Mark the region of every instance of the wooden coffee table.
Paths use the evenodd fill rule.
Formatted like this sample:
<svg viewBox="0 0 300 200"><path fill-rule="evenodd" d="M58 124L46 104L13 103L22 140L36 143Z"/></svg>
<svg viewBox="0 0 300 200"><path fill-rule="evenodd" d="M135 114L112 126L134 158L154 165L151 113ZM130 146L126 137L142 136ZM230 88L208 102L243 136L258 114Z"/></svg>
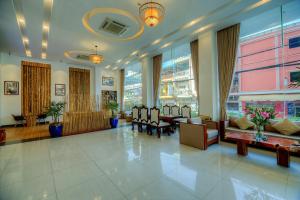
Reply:
<svg viewBox="0 0 300 200"><path fill-rule="evenodd" d="M256 146L263 147L271 149L276 150L277 156L277 164L281 166L288 167L289 167L290 159L290 148L292 144L298 144L298 141L283 138L268 136L268 140L266 141L256 142L255 138L254 138L253 134L246 133L228 132L227 132L225 138L234 141L237 143L237 152L238 154L243 156L247 156L248 152L248 145L250 144Z"/></svg>

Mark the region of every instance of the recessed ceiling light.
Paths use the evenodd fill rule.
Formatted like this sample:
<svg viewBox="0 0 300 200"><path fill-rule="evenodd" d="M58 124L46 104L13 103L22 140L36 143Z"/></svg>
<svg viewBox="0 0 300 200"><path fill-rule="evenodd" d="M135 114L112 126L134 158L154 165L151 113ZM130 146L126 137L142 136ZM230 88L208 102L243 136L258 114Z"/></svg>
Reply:
<svg viewBox="0 0 300 200"><path fill-rule="evenodd" d="M149 54L145 53L141 55L140 58L142 58L148 55Z"/></svg>
<svg viewBox="0 0 300 200"><path fill-rule="evenodd" d="M22 39L24 44L29 44L29 39L27 37L23 37Z"/></svg>
<svg viewBox="0 0 300 200"><path fill-rule="evenodd" d="M22 15L18 15L17 18L17 20L20 26L25 26L26 24L24 17Z"/></svg>
<svg viewBox="0 0 300 200"><path fill-rule="evenodd" d="M27 57L32 57L32 54L30 50L26 50L25 52Z"/></svg>
<svg viewBox="0 0 300 200"><path fill-rule="evenodd" d="M112 69L115 70L119 68L117 66Z"/></svg>
<svg viewBox="0 0 300 200"><path fill-rule="evenodd" d="M116 61L118 62L116 63L120 63L122 60L122 59L120 59Z"/></svg>
<svg viewBox="0 0 300 200"><path fill-rule="evenodd" d="M41 55L42 60L43 59L46 59L47 56L46 53L43 52Z"/></svg>
<svg viewBox="0 0 300 200"><path fill-rule="evenodd" d="M170 46L172 43L173 42L168 42L170 43L167 43L162 46L161 47L161 48L165 48Z"/></svg>
<svg viewBox="0 0 300 200"><path fill-rule="evenodd" d="M112 66L108 65L104 68L107 69L108 69Z"/></svg>
<svg viewBox="0 0 300 200"><path fill-rule="evenodd" d="M152 45L155 45L161 42L162 40L163 39L158 39L154 41L153 40Z"/></svg>
<svg viewBox="0 0 300 200"><path fill-rule="evenodd" d="M42 47L47 48L47 41L43 41L42 43Z"/></svg>
<svg viewBox="0 0 300 200"><path fill-rule="evenodd" d="M125 64L127 65L131 62L129 61L125 62Z"/></svg>
<svg viewBox="0 0 300 200"><path fill-rule="evenodd" d="M43 30L44 32L48 32L49 30L49 25L47 23L43 23Z"/></svg>
<svg viewBox="0 0 300 200"><path fill-rule="evenodd" d="M131 56L133 56L137 54L138 52L139 51L135 51L131 53Z"/></svg>

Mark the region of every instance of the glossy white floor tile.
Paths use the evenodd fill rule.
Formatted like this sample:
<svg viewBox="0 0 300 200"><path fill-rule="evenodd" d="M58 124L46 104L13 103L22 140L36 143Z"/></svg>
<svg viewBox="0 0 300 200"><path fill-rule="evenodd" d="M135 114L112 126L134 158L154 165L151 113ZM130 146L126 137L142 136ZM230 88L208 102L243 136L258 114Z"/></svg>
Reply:
<svg viewBox="0 0 300 200"><path fill-rule="evenodd" d="M243 200L255 199L300 200L300 159L292 157L291 168L277 167L275 153L250 148L248 157L241 157L236 154L236 145L224 143L210 146L206 152L179 144L177 134L170 136L163 136L159 139L155 136L149 136L144 133L138 133L129 127L122 127L117 129L65 137L4 146L0 147L0 200L38 199L59 200L77 199L82 200L136 200L143 199L165 200L169 199L176 200L201 199L212 200L216 199Z"/></svg>

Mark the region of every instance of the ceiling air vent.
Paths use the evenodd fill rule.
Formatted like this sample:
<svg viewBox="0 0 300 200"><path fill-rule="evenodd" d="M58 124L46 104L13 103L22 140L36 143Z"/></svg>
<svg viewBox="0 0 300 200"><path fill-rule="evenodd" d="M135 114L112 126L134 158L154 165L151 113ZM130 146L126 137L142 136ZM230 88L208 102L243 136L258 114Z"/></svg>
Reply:
<svg viewBox="0 0 300 200"><path fill-rule="evenodd" d="M102 24L99 29L102 30L103 30L112 34L119 35L119 36L123 34L123 33L127 31L128 28L129 27L121 23L111 19L107 18L106 18Z"/></svg>
<svg viewBox="0 0 300 200"><path fill-rule="evenodd" d="M86 60L88 61L89 60L89 56L87 55L80 54L76 56L77 59Z"/></svg>

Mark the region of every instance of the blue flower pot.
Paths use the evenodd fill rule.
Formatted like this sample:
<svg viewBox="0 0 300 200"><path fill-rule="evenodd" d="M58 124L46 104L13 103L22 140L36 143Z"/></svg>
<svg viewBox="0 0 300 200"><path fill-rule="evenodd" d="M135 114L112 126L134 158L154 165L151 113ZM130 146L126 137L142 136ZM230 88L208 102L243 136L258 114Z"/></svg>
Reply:
<svg viewBox="0 0 300 200"><path fill-rule="evenodd" d="M118 124L118 118L110 118L110 122L111 128L116 128Z"/></svg>
<svg viewBox="0 0 300 200"><path fill-rule="evenodd" d="M49 127L50 136L53 137L61 137L62 135L63 129L63 125L61 124L50 124Z"/></svg>

